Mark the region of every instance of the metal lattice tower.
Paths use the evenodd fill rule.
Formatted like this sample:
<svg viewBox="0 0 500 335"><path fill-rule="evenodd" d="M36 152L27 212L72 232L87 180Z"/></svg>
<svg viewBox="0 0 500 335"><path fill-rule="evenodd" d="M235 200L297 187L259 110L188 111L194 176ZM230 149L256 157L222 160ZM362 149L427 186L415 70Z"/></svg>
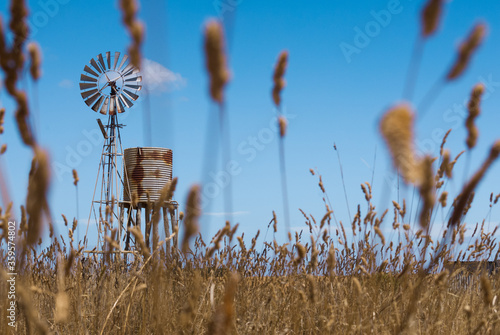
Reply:
<svg viewBox="0 0 500 335"><path fill-rule="evenodd" d="M103 125L99 118L97 121L103 135L104 141L88 221L84 245L88 245L89 228L93 218L97 233L97 243L94 249L85 251L89 253L107 253L113 248L115 253L123 253L134 252L136 242L129 230L132 226L140 226L143 208L145 226L144 233L146 245L150 247L150 234L153 227L153 248L158 240L158 225L152 226L152 218L157 210L156 217L159 217L162 211L165 234L169 235L169 216L174 232L178 224L178 203L169 198L160 203L160 192L172 179L172 150L163 148L129 148L124 151L121 140L120 131L125 125L119 123L118 115L133 106L133 102L139 98L138 93L142 87L142 77L139 72L128 60L128 56L115 52L113 58L109 51L89 60L89 65L85 66L80 78L81 95L86 105L96 112L108 116L107 125ZM174 238L174 247L178 240Z"/></svg>

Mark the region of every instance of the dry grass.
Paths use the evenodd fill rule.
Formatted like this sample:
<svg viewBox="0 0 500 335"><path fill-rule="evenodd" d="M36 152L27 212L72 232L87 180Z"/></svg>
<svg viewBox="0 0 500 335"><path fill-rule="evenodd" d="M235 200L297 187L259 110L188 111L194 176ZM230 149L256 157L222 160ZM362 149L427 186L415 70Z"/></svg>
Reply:
<svg viewBox="0 0 500 335"><path fill-rule="evenodd" d="M71 228L63 214L67 235L52 236L49 246L42 250L37 246L46 221L51 222L46 196L50 183L48 153L37 146L29 125L30 116L25 93L15 89L19 74L24 67L23 47L27 28L23 23L27 12L23 1L13 1L10 29L15 35L11 48L5 42L3 25L0 25L0 63L5 75L5 87L18 105L16 114L19 133L25 144L34 149L26 204L18 227L17 334L292 334L393 334L398 333L433 334L500 334L498 304L500 274L495 270L500 249L494 236L496 231L488 232L478 223L469 241L465 241L466 226L464 216L473 204L474 190L500 153L500 141L494 143L487 159L454 199L445 233L437 238L430 236L433 214L452 200L445 187L462 152L452 162L450 151L444 148L449 131L443 140L439 157L416 157L413 148L413 114L408 104L401 104L387 111L380 124L381 135L385 138L395 166L406 181L418 188L422 207L417 220L407 215L406 200L393 201L393 210L374 207L371 183L360 184L367 204L364 212L359 204L348 234L342 221L337 221L321 176L311 169L322 193L325 209L320 221L300 209L309 230L308 237L287 231L288 240L284 244L259 240L260 230L246 245L244 235L229 222L207 243L198 232L200 186L193 186L186 202L185 216L181 213L183 229L182 251L169 243L177 240L177 230L163 241L154 240L153 248L148 248L140 229L132 229L138 254L127 262L111 253L118 245L116 229L106 236L107 253L101 257L87 255L73 235L78 223L74 220ZM210 75L210 92L214 101L222 105L228 76L220 24L210 21L206 29L207 70ZM10 205L0 209L0 329L4 333L13 332L7 325L7 254L5 246L11 209ZM139 65L143 26L136 19L136 1L120 1L124 22L132 37L131 56ZM449 81L462 74L485 33L485 26L479 24L460 48L457 60L448 74ZM442 10L442 1L429 0L422 14L422 35L427 38L435 32ZM469 150L474 147L478 133L474 121L478 114L482 87L476 86L472 94L466 126L469 131L467 145ZM279 106L288 53L281 53L274 77L273 101ZM40 75L40 54L35 44L28 48L31 61L30 73L35 81ZM177 179L163 189L161 199L172 198ZM285 137L286 119L278 118L281 142ZM273 227L274 234L278 232L278 218L273 211ZM500 196L491 194L490 207L495 206ZM3 131L4 110L0 110L0 135ZM79 180L77 172L73 171L75 188ZM384 221L392 220L392 229ZM152 218L157 226L159 217Z"/></svg>
<svg viewBox="0 0 500 335"><path fill-rule="evenodd" d="M348 244L320 236L319 226L310 223L317 236L306 242L297 234L293 246L266 243L260 252L254 243L248 248L239 237L240 247L233 247L228 243L208 256L209 248L199 236L189 259L176 252L167 255L162 248L156 250L160 257L139 258L127 265L118 258L109 263L86 257L67 247L64 239L54 239L52 245L38 254L30 249L26 254L24 267L19 277L19 308L18 333L32 333L35 329L67 334L128 334L189 333L194 334L263 333L397 333L401 331L420 333L448 333L465 334L481 325L481 333L495 333L498 316L496 305L499 288L495 284L500 277L477 270L469 276L459 272L467 270L459 267L441 271L442 266L423 269L418 253L418 245L427 243L427 237L410 231L405 232L406 243L384 245L378 242L381 232L370 223L375 214L370 212L365 218L367 232ZM496 248L491 235L483 232L465 257L471 260L486 259ZM0 301L3 325L5 325L6 298ZM7 284L3 279L0 285L1 296L6 297ZM232 228L220 231L228 240L232 238ZM443 254L452 255L453 244L444 249ZM439 264L451 258L440 257ZM371 236L372 228L379 237ZM459 281L470 280L469 286ZM467 310L474 311L469 319Z"/></svg>

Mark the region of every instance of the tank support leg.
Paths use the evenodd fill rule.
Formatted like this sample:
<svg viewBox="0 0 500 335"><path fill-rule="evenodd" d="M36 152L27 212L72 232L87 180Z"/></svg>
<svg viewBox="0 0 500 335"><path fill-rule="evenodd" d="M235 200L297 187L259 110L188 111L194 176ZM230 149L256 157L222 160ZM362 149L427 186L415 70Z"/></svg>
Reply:
<svg viewBox="0 0 500 335"><path fill-rule="evenodd" d="M136 227L140 228L139 229L140 231L141 225L141 205L139 204L137 204L136 215ZM136 248L137 246L137 241L136 243Z"/></svg>
<svg viewBox="0 0 500 335"><path fill-rule="evenodd" d="M176 234L173 239L173 246L174 248L178 248L178 223L176 219L176 208L172 206L169 206L169 210L170 214L172 229L173 232L176 232Z"/></svg>
<svg viewBox="0 0 500 335"><path fill-rule="evenodd" d="M154 220L155 216L155 213L153 208L152 217L151 215L153 230L153 251L157 249L159 241L159 237L158 220ZM159 213L156 214L159 215Z"/></svg>
<svg viewBox="0 0 500 335"><path fill-rule="evenodd" d="M165 236L167 239L170 235L169 228L168 216L167 209L166 207L162 207L162 212L163 210L162 216L163 214L163 220L165 232ZM166 244L166 251L168 255L170 252L170 241L167 241Z"/></svg>
<svg viewBox="0 0 500 335"><path fill-rule="evenodd" d="M130 248L130 233L129 229L131 225L132 221L131 215L132 211L132 209L129 205L128 209L127 218L126 235L125 250L127 250L127 252Z"/></svg>
<svg viewBox="0 0 500 335"><path fill-rule="evenodd" d="M145 216L146 223L145 228L145 238L146 246L149 250L150 248L150 244L151 224L151 207L149 203L146 205Z"/></svg>

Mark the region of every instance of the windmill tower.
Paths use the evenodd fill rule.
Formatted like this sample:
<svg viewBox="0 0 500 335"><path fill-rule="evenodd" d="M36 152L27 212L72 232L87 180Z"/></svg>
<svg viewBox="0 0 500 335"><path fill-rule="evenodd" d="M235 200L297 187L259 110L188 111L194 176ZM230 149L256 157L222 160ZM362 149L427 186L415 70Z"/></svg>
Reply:
<svg viewBox="0 0 500 335"><path fill-rule="evenodd" d="M133 252L135 241L130 235L128 228L133 225L141 227L142 209L146 209L144 214L146 242L149 248L149 237L151 229L151 220L154 200L158 200L160 191L166 183L172 179L172 150L162 148L131 148L123 150L120 131L125 126L119 122L118 115L133 106L133 102L139 98L138 94L142 87L142 77L139 72L128 60L128 56L115 52L113 57L109 51L90 60L89 65L85 65L80 78L81 95L86 105L96 112L107 116L107 124L103 125L101 119L96 119L104 138L104 141L92 201L84 244L88 246L89 229L94 221L97 234L96 247L88 253L104 253L105 236L111 236L119 245L115 252L124 253ZM178 204L168 198L160 207L163 211L165 233L168 233L168 214L170 214L173 230L177 223L177 212ZM162 159L164 165L158 164L158 158ZM159 149L161 156L155 154Z"/></svg>

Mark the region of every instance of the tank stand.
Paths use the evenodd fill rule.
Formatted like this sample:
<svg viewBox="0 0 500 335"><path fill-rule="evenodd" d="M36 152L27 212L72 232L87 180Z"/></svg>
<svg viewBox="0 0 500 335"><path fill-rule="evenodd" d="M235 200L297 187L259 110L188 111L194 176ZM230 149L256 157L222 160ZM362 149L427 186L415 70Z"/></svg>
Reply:
<svg viewBox="0 0 500 335"><path fill-rule="evenodd" d="M120 210L123 212L120 216L121 221L120 226L126 233L124 234L125 246L126 251L130 250L135 241L129 230L133 226L137 226L141 227L141 220L144 218L145 223L143 236L144 236L146 247L151 250L151 230L153 231L152 242L152 250L156 250L159 242L159 223L160 217L163 217L163 224L164 232L166 237L170 236L171 232L178 231L178 203L175 201L166 201L159 209L158 218L157 222L153 222L154 214L154 203L142 202L137 203L134 208L129 201L124 201L120 203ZM172 240L174 249L178 247L178 239L176 234ZM166 248L167 252L170 252L171 245L170 241L166 241ZM171 230L170 232L169 221L171 226ZM144 209L144 216L142 213ZM124 224L126 220L126 225Z"/></svg>

